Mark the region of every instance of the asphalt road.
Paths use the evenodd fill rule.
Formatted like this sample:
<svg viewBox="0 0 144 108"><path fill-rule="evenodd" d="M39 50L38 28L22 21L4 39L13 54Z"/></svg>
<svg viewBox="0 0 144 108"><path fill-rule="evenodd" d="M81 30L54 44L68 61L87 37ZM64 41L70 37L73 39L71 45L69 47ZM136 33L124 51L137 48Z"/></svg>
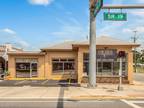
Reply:
<svg viewBox="0 0 144 108"><path fill-rule="evenodd" d="M0 108L144 108L144 100L107 100L103 101L105 100L99 101L101 100L82 101L66 100L61 101L55 100L43 100L45 99L41 100L40 99L36 100L28 100L24 99L26 100L0 100Z"/></svg>

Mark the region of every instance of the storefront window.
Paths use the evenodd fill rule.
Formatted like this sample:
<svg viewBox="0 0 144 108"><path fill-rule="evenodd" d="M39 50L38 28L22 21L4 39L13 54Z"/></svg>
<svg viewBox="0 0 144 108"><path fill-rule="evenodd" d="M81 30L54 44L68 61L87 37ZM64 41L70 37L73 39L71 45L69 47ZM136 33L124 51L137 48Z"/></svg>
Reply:
<svg viewBox="0 0 144 108"><path fill-rule="evenodd" d="M122 74L123 76L127 76L127 63L128 62L124 61L122 63ZM119 62L115 62L114 64L114 68L113 75L119 75L119 70L120 66L119 68L120 64L119 66L120 63Z"/></svg>
<svg viewBox="0 0 144 108"><path fill-rule="evenodd" d="M16 59L16 77L19 78L26 78L37 77L37 68L38 60L36 59Z"/></svg>
<svg viewBox="0 0 144 108"><path fill-rule="evenodd" d="M73 59L53 59L52 62L53 69L53 73L60 73L73 72L75 69L75 60Z"/></svg>
<svg viewBox="0 0 144 108"><path fill-rule="evenodd" d="M99 76L118 76L119 74L119 58L117 58L117 54L115 53L118 51L111 49L113 50L108 49L110 50L107 49L106 51L102 50L97 50L97 55L96 68L96 72L98 73L95 73ZM85 75L86 73L88 76L89 66L89 55L88 53L84 53L84 59L83 57L84 63L83 63L84 65L83 70ZM127 76L127 57L125 58L123 58L122 68L123 70L123 76Z"/></svg>

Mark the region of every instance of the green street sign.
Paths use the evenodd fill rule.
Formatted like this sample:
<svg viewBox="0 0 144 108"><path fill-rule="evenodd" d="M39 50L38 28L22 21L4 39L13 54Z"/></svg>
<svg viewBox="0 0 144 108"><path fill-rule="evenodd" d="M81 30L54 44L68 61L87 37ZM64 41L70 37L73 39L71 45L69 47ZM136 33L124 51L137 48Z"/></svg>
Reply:
<svg viewBox="0 0 144 108"><path fill-rule="evenodd" d="M103 0L95 0L94 13L95 18L96 16L101 9L103 5Z"/></svg>
<svg viewBox="0 0 144 108"><path fill-rule="evenodd" d="M104 13L104 20L113 21L127 21L127 14L125 13Z"/></svg>

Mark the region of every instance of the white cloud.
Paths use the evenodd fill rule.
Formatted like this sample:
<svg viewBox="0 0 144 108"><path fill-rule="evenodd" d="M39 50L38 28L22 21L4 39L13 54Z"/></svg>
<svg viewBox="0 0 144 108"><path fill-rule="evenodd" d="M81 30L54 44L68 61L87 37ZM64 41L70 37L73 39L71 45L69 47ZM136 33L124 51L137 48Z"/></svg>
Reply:
<svg viewBox="0 0 144 108"><path fill-rule="evenodd" d="M136 28L137 31L141 33L144 33L144 26L140 26Z"/></svg>
<svg viewBox="0 0 144 108"><path fill-rule="evenodd" d="M112 36L117 34L117 32L119 32L120 27L124 25L124 22L107 22L107 24L105 24L102 28L98 28L97 31L98 36L101 35L107 35Z"/></svg>
<svg viewBox="0 0 144 108"><path fill-rule="evenodd" d="M87 31L85 31L83 27L79 26L75 26L69 25L71 26L65 26L65 25L61 27L60 30L56 31L57 32L52 32L51 35L66 39L73 39L78 38L76 39L80 38L78 39L85 37L87 35Z"/></svg>
<svg viewBox="0 0 144 108"><path fill-rule="evenodd" d="M136 31L141 34L142 33L144 33L144 26L140 26L136 27L134 29L128 28L124 28L122 31L125 33L133 33L131 32Z"/></svg>
<svg viewBox="0 0 144 108"><path fill-rule="evenodd" d="M7 28L3 28L5 29L0 29L0 43L7 43L16 44L17 47L25 48L29 48L30 45L19 36L17 34L14 30Z"/></svg>
<svg viewBox="0 0 144 108"><path fill-rule="evenodd" d="M122 4L124 0L113 0L112 3L113 4Z"/></svg>
<svg viewBox="0 0 144 108"><path fill-rule="evenodd" d="M42 5L46 6L52 3L53 0L28 0L29 3L35 5Z"/></svg>
<svg viewBox="0 0 144 108"><path fill-rule="evenodd" d="M69 18L70 22L71 22L75 25L80 25L79 21L75 18L73 17L71 17Z"/></svg>
<svg viewBox="0 0 144 108"><path fill-rule="evenodd" d="M138 3L144 3L144 0L137 0Z"/></svg>
<svg viewBox="0 0 144 108"><path fill-rule="evenodd" d="M69 17L66 19L64 19L56 18L56 20L59 24L60 22L60 28L48 34L53 36L53 38L57 38L58 41L58 39L61 40L81 40L86 39L86 37L88 34L88 27L83 25L82 25L81 21L80 21L74 17Z"/></svg>
<svg viewBox="0 0 144 108"><path fill-rule="evenodd" d="M130 14L140 17L144 18L144 9L140 10L130 11Z"/></svg>
<svg viewBox="0 0 144 108"><path fill-rule="evenodd" d="M131 30L133 29L125 28L121 31L124 33L131 33L133 31Z"/></svg>
<svg viewBox="0 0 144 108"><path fill-rule="evenodd" d="M15 34L17 33L13 30L8 28L3 28L5 29L1 29L0 31L6 33L11 34Z"/></svg>
<svg viewBox="0 0 144 108"><path fill-rule="evenodd" d="M27 42L23 40L19 40L18 42L17 40L17 44L21 46L21 47L28 48L30 46Z"/></svg>

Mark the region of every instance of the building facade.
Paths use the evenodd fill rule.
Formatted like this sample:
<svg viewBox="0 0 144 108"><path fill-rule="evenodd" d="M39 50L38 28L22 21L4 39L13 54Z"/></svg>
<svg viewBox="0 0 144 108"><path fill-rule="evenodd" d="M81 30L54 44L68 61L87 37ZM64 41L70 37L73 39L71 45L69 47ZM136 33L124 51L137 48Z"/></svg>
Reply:
<svg viewBox="0 0 144 108"><path fill-rule="evenodd" d="M88 79L89 57L89 42L87 41L78 42L72 41L69 41L62 43L48 47L49 48L44 48L39 52L9 52L8 55L9 59L8 68L10 74L9 79L37 79L60 80L75 79L79 84L82 83L86 83ZM132 83L133 81L133 53L132 49L139 46L139 44L130 43L115 39L110 37L103 36L97 38L97 45L96 43L97 49L96 48L97 53L96 58L97 56L96 66L97 82L106 83L116 83L118 82L119 70L119 59L116 54L120 51L124 51L126 52L126 56L123 60L122 75L123 73L123 82L126 83Z"/></svg>
<svg viewBox="0 0 144 108"><path fill-rule="evenodd" d="M5 68L7 68L8 57L7 52L12 51L18 52L23 51L22 49L14 47L10 44L2 44L4 45L0 45L0 74L4 72Z"/></svg>

